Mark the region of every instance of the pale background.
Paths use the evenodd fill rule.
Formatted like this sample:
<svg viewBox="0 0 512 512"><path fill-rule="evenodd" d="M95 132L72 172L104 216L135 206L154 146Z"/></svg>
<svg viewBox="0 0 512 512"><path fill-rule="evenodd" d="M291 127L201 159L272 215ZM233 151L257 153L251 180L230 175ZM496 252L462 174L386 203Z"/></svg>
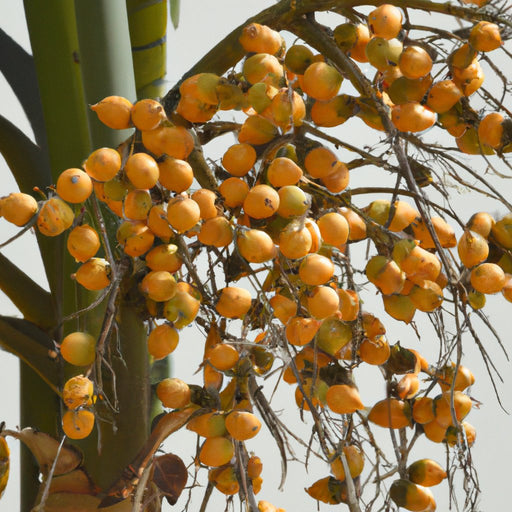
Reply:
<svg viewBox="0 0 512 512"><path fill-rule="evenodd" d="M512 423L509 416L499 408L479 353L469 337L464 337L465 364L471 368L478 379L470 394L482 403L481 409L472 411L468 419L477 428L477 441L471 453L479 472L482 495L480 505L482 512L502 508L509 501L505 498L509 482L509 463L512 453L510 434ZM275 3L270 1L228 0L207 1L195 0L182 0L180 25L177 31L170 29L168 39L168 81L170 86L212 46L233 28L260 10ZM286 485L282 493L276 490L280 477L280 462L275 444L264 428L258 437L248 443L264 461L264 486L258 498L267 500L290 511L302 512L316 510L316 504L302 489L328 473L327 466L312 459L307 475L300 463L291 463ZM17 359L1 351L0 356L0 420L4 420L9 428L15 428L18 423ZM387 327L390 341L418 349L428 358L435 357L437 345L427 321L417 321L422 335L419 342L412 329L381 316ZM45 287L45 281L33 234L29 232L4 250L4 254L13 259L37 282ZM190 327L185 330L173 361L176 375L191 383L199 383L200 376L192 376L193 367L186 376L182 371L197 363L196 355L203 342L197 329ZM0 0L1 26L30 52L30 48L21 1ZM500 297L491 297L485 310L502 336L506 346L510 345L510 315L512 305ZM497 347L495 340L485 333L482 340L506 381L500 385L501 399L508 411L512 410L510 366ZM19 508L18 444L9 439L12 455L11 478L0 504L0 511L13 511ZM13 94L0 75L0 112L30 135L30 128ZM495 214L504 214L504 209L480 196L457 195L455 205L464 220L477 210L486 210ZM364 402L369 404L384 396L383 380L371 369L363 373L359 370L356 376ZM180 454L189 465L196 437L184 432L170 439L164 449ZM420 440L415 449L416 458L432 457L443 463L445 455L442 447ZM351 176L351 186L366 183L377 184L380 171L366 167ZM16 185L0 156L0 197L16 189ZM293 411L284 418L287 424L307 442L311 426L301 426L298 413ZM350 131L339 131L348 140L363 140L367 132L359 121L350 124ZM448 510L446 483L433 490L440 510ZM293 398L291 394L279 392L273 402L275 410L289 406ZM0 292L0 314L15 315L19 313ZM17 231L0 219L0 240L4 241ZM214 490L212 509L223 510L224 497ZM510 198L512 189L509 181L501 181L499 187L502 193ZM196 499L188 510L198 510L201 496L197 488ZM365 304L369 310L379 313L380 301L372 305L370 301ZM174 509L182 510L187 496L185 492ZM295 452L303 459L305 453L298 447ZM424 15L423 24L431 23L430 16ZM333 507L321 504L320 510L328 510ZM472 166L482 164L469 160ZM361 206L371 200L366 198Z"/></svg>

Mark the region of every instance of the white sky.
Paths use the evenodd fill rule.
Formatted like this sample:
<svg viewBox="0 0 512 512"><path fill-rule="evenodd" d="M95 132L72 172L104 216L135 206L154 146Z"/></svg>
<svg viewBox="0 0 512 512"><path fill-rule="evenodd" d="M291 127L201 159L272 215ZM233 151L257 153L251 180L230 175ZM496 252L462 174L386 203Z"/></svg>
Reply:
<svg viewBox="0 0 512 512"><path fill-rule="evenodd" d="M508 471L512 448L510 437L511 418L499 409L479 354L470 338L465 338L464 350L466 355L465 363L478 378L471 395L482 403L481 409L472 411L468 419L477 428L477 441L472 453L479 474L482 491L481 509L486 511L501 508L506 504L504 491L509 485ZM267 0L219 0L212 2L197 0L182 0L180 25L177 31L170 29L168 40L168 81L171 85L214 44L227 34L229 30L260 10L275 3ZM302 489L328 473L328 467L312 463L309 474L304 478L302 466L293 463L283 494L274 489L278 486L280 465L275 444L263 427L261 434L248 444L264 461L264 487L258 498L266 499L279 506L300 512L317 509L315 502L306 495ZM9 428L14 428L18 421L17 362L14 357L2 352L0 356L0 420L5 420ZM2 252L12 258L35 280L44 286L44 278L37 252L33 245L35 237L29 233ZM421 350L427 358L435 356L437 345L430 342L427 323L419 323L423 336L420 344L411 329L392 321L386 321L390 342L401 340L403 345ZM29 46L23 15L22 2L0 0L1 26L28 50ZM189 382L198 383L198 376L183 376L181 372L202 343L195 328L187 328L173 360L176 375ZM512 306L500 297L491 297L486 308L506 345L510 344L510 330L508 316ZM28 133L29 127L4 79L0 75L0 112ZM500 388L505 407L512 411L512 400L507 392L511 385L510 367L497 348L495 341L486 334L483 341L505 379ZM17 465L18 449L16 442L8 440L13 453L11 479L0 505L0 510L17 510L19 502ZM481 197L458 195L455 202L461 217L466 220L475 210L504 210ZM358 381L363 399L369 404L377 386L380 393L383 385L378 373L369 370ZM195 440L193 436L186 434L170 439L166 446L170 450L181 453L188 464ZM444 461L443 450L421 439L414 451L418 458L436 456L439 463ZM0 160L0 196L15 190L15 185L4 163ZM446 496L447 486L443 484L432 490L440 505L438 510L447 510ZM300 427L297 412L293 413L284 419L307 439L310 427ZM358 171L352 184L374 182L375 177L368 168ZM4 296L0 294L0 313L16 315L16 311ZM5 221L0 220L0 241L4 240L16 232ZM286 407L292 398L283 394L275 403L276 408ZM510 198L512 190L509 180L499 184L502 193ZM358 143L367 131L345 132L343 136L357 138ZM219 509L224 498L215 490ZM184 502L182 497L175 510L181 510ZM320 510L330 510L329 506L321 505ZM426 24L430 21L426 15L422 23ZM353 126L361 126L356 120Z"/></svg>

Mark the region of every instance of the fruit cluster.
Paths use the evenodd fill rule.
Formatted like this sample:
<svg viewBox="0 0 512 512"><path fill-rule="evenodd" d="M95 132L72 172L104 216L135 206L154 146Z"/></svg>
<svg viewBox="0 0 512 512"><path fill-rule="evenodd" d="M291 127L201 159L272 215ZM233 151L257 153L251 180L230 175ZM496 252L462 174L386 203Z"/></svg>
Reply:
<svg viewBox="0 0 512 512"><path fill-rule="evenodd" d="M122 258L133 261L145 317L150 327L147 343L152 360L164 359L178 347L180 330L195 320L208 331L202 362L204 386L189 385L178 378L163 379L156 389L164 408L209 407L188 422L187 428L204 438L197 455L197 464L210 468L208 479L227 496L247 487L243 469L255 494L261 486L262 460L247 453L243 443L257 434L262 424L253 411L254 403L261 410L253 384L257 376L268 375L276 359L283 359L282 380L294 385L297 408L311 412L317 422L344 414L368 428L368 422L389 429L413 429L433 442L467 449L475 441L475 429L463 420L472 408L472 399L463 391L475 381L470 370L454 363L429 363L415 350L388 343L383 322L364 307L362 297L370 287L361 277L376 287L388 316L410 324L416 312L441 312L445 293L460 295L474 310L483 307L486 294L501 293L512 302L511 214L496 221L484 211L472 215L458 241L454 230L441 216L426 216L404 199L378 199L359 209L344 192L350 184L350 166L340 160L328 138L319 138L319 128L336 127L355 115L377 131L421 132L437 124L455 137L460 152L493 154L510 150L504 117L496 111L470 126L464 116L467 100L485 80L477 57L502 45L497 25L480 21L470 31L468 42L457 47L441 64L427 44L402 45L403 15L399 8L385 3L369 14L367 24L343 23L332 30L331 46L356 63L368 62L375 70L373 97L338 94L344 78L338 67L302 43L287 48L279 32L254 22L243 29L239 42L247 53L240 72L224 76L199 72L181 82L176 110L167 114L156 100L141 100L132 105L127 99L111 95L91 107L103 123L113 129L136 128L134 135L118 149L103 147L92 152L81 168L67 169L60 175L50 197L38 203L28 194L14 193L0 200L0 215L20 227L32 222L43 235L56 236L68 230L66 248L79 265L73 278L88 290L108 290ZM357 489L366 454L356 435L324 453L333 474L318 481L306 490L314 498L331 504L349 500L345 472L348 468ZM428 487L440 483L447 473L430 458L413 462L389 487L390 500L409 510L435 510L435 500ZM72 439L87 437L94 424L92 380L81 375L66 381L62 398L69 409L63 416L63 431ZM70 207L98 199L119 218L113 260L97 256L102 244L109 243L107 233L84 222ZM87 370L99 356L93 336L75 331L60 341L60 354L68 363ZM226 149L215 172L191 157L199 151L199 134L235 132L239 141ZM380 366L386 380L387 397L366 408L353 375L361 365ZM193 262L201 253L224 261L224 286L217 288L219 266L212 266L208 279L198 278ZM362 240L372 241L377 252L368 259L363 273L352 266L349 249ZM213 119L223 111L244 111L244 123L222 123ZM431 74L434 66L445 66L451 77L435 82ZM420 186L428 186L433 178L423 168L423 177L416 177ZM461 263L449 265L447 256L455 246ZM226 328L242 319L239 337ZM260 500L259 511L282 510ZM259 331L255 342L247 342L248 331ZM434 384L439 384L442 393L432 398ZM421 372L430 385L422 390ZM259 282L258 273L266 272L264 283Z"/></svg>

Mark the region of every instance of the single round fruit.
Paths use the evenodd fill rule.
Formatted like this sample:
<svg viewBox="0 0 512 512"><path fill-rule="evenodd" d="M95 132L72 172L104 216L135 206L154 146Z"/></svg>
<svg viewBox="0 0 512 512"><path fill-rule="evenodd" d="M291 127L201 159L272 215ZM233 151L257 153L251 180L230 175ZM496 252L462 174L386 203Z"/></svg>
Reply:
<svg viewBox="0 0 512 512"><path fill-rule="evenodd" d="M158 101L151 99L143 99L136 102L131 109L131 120L137 129L142 131L145 130L151 130L157 128L162 120L166 118L163 106Z"/></svg>
<svg viewBox="0 0 512 512"><path fill-rule="evenodd" d="M343 78L336 68L324 62L313 62L305 71L303 77L303 91L311 97L318 100L325 101L334 98L339 91Z"/></svg>
<svg viewBox="0 0 512 512"><path fill-rule="evenodd" d="M109 275L110 273L110 268L108 262L102 258L91 258L79 267L75 275L76 281L87 289L96 291L106 288L110 283Z"/></svg>
<svg viewBox="0 0 512 512"><path fill-rule="evenodd" d="M183 380L176 378L167 378L159 382L156 389L156 393L159 399L162 403L164 407L174 409L181 408L188 404L190 401L191 392L189 387Z"/></svg>
<svg viewBox="0 0 512 512"><path fill-rule="evenodd" d="M244 201L243 206L245 213L255 219L261 219L270 217L277 212L280 202L280 197L277 191L270 186L261 184L262 185L257 185L250 189Z"/></svg>
<svg viewBox="0 0 512 512"><path fill-rule="evenodd" d="M149 354L156 360L162 359L174 351L178 344L179 340L179 334L176 328L168 323L164 323L154 328L149 335L147 341Z"/></svg>
<svg viewBox="0 0 512 512"><path fill-rule="evenodd" d="M107 147L100 148L92 152L87 159L84 165L85 170L89 176L98 181L102 182L106 182L114 178L120 170L122 161L119 153L117 150Z"/></svg>
<svg viewBox="0 0 512 512"><path fill-rule="evenodd" d="M93 363L95 359L96 340L93 336L85 332L78 331L67 335L62 341L60 347L60 352L63 358L69 363L76 366L87 366Z"/></svg>
<svg viewBox="0 0 512 512"><path fill-rule="evenodd" d="M231 145L224 154L222 160L222 165L231 175L239 177L244 176L252 169L256 161L257 155L254 147L249 144L242 143Z"/></svg>
<svg viewBox="0 0 512 512"><path fill-rule="evenodd" d="M62 428L67 437L71 439L78 440L86 438L91 433L94 426L95 418L94 414L90 411L81 409L79 410L69 410L64 413L62 420Z"/></svg>
<svg viewBox="0 0 512 512"><path fill-rule="evenodd" d="M368 17L368 24L372 33L376 36L388 39L395 38L400 32L402 25L402 14L400 9L390 4L384 4L371 11Z"/></svg>
<svg viewBox="0 0 512 512"><path fill-rule="evenodd" d="M200 221L200 206L192 199L181 196L177 196L169 201L167 209L167 217L170 225L179 233L183 233L194 227Z"/></svg>
<svg viewBox="0 0 512 512"><path fill-rule="evenodd" d="M231 436L238 441L244 441L252 438L257 435L261 427L261 423L257 417L250 412L234 410L228 414L225 419L225 426Z"/></svg>
<svg viewBox="0 0 512 512"><path fill-rule="evenodd" d="M230 461L234 454L234 449L232 441L225 437L210 437L206 439L201 448L199 455L199 459L202 464L213 467L217 467L225 465Z"/></svg>
<svg viewBox="0 0 512 512"><path fill-rule="evenodd" d="M0 217L3 216L7 221L20 227L25 225L36 213L38 209L37 201L31 196L24 193L19 192L17 193L12 193L5 197L0 198Z"/></svg>
<svg viewBox="0 0 512 512"><path fill-rule="evenodd" d="M65 384L62 393L63 401L69 409L75 409L89 406L93 404L93 397L94 391L93 382L88 378L82 375L78 375L69 379Z"/></svg>
<svg viewBox="0 0 512 512"><path fill-rule="evenodd" d="M219 343L210 349L207 353L207 358L211 365L215 367L218 370L223 371L230 370L238 362L239 358L239 353L234 346L222 343Z"/></svg>
<svg viewBox="0 0 512 512"><path fill-rule="evenodd" d="M128 99L120 96L108 96L90 107L97 115L101 122L110 128L115 129L126 129L131 127L131 112L133 105Z"/></svg>
<svg viewBox="0 0 512 512"><path fill-rule="evenodd" d="M216 309L219 314L227 318L242 318L250 309L252 302L251 294L248 290L238 287L229 286L221 289L219 300L216 305Z"/></svg>
<svg viewBox="0 0 512 512"><path fill-rule="evenodd" d="M183 160L168 156L166 156L158 162L159 174L159 181L162 186L171 191L178 193L184 192L189 189L193 182L194 176L192 168L189 163Z"/></svg>
<svg viewBox="0 0 512 512"><path fill-rule="evenodd" d="M326 394L326 401L327 405L334 413L341 414L351 414L358 410L364 409L364 406L362 402L357 388L343 384L339 384L330 386Z"/></svg>
<svg viewBox="0 0 512 512"><path fill-rule="evenodd" d="M86 172L76 168L72 168L64 171L59 175L56 186L57 194L64 200L71 203L83 203L91 194L93 189L91 177Z"/></svg>
<svg viewBox="0 0 512 512"><path fill-rule="evenodd" d="M164 302L170 300L176 293L177 289L177 285L176 281L170 272L163 270L152 270L144 277L140 285L141 291L151 299L156 302Z"/></svg>
<svg viewBox="0 0 512 512"><path fill-rule="evenodd" d="M159 178L159 167L154 158L145 153L135 153L128 158L124 168L127 176L131 183L138 189L150 189L155 186Z"/></svg>

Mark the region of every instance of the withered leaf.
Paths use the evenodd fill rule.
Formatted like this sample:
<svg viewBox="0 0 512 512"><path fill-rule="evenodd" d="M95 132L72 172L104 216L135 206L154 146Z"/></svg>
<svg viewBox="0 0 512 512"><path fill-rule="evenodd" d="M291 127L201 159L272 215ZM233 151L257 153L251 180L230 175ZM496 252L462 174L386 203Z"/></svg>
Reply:
<svg viewBox="0 0 512 512"><path fill-rule="evenodd" d="M177 501L182 491L186 484L188 475L186 467L181 458L175 454L169 453L155 458L153 465L154 469L153 477L153 481L164 495L170 505L174 505Z"/></svg>

